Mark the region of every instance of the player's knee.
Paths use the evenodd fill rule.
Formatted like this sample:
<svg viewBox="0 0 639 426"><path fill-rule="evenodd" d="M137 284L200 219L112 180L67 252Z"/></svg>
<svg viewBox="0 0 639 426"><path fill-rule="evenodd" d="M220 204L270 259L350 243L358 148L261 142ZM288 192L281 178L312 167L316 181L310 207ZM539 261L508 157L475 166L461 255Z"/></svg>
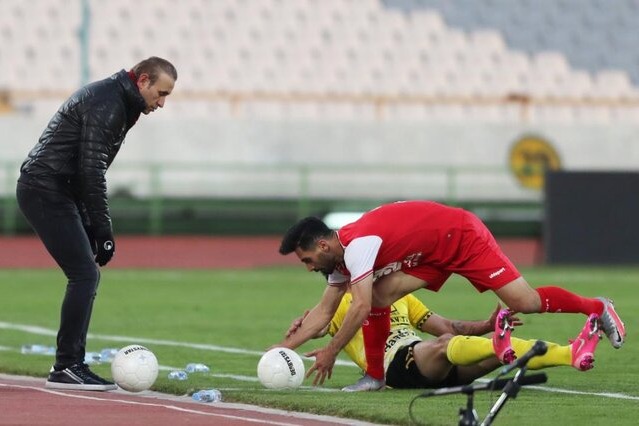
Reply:
<svg viewBox="0 0 639 426"><path fill-rule="evenodd" d="M445 358L447 357L447 350L449 343L451 339L455 335L448 333L446 333L439 336L435 339L434 344L437 350L437 354Z"/></svg>
<svg viewBox="0 0 639 426"><path fill-rule="evenodd" d="M541 306L541 299L537 291L529 286L523 278L521 278L497 290L496 293L501 300L513 311L523 313L535 313L540 312Z"/></svg>
<svg viewBox="0 0 639 426"><path fill-rule="evenodd" d="M525 314L530 313L536 313L540 312L541 306L541 301L538 295L535 293L529 297L523 298L518 298L506 304L511 310Z"/></svg>

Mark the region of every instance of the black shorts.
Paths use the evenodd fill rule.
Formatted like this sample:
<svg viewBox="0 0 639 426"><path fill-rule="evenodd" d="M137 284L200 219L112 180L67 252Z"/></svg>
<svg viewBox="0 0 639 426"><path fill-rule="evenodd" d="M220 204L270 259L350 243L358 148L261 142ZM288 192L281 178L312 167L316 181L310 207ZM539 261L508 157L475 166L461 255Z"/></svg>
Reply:
<svg viewBox="0 0 639 426"><path fill-rule="evenodd" d="M417 341L399 349L390 363L386 373L386 385L392 388L402 389L415 388L438 388L458 385L457 367L453 366L450 372L445 379L436 382L421 374L414 360L412 348L421 341Z"/></svg>

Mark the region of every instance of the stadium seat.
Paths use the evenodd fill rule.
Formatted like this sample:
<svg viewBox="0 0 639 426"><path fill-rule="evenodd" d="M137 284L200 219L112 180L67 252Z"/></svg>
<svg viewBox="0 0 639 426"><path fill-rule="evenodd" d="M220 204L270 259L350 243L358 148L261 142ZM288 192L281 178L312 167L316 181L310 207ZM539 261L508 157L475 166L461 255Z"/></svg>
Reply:
<svg viewBox="0 0 639 426"><path fill-rule="evenodd" d="M627 99L636 95L636 84L639 78L639 54L636 50L637 30L632 17L639 15L639 6L633 1L619 1L613 9L600 0L583 0L576 9L572 0L517 1L499 0L413 0L409 1L355 0L219 0L215 1L183 0L177 8L174 0L153 0L144 14L137 13L135 5L127 0L90 1L92 17L88 59L91 81L127 66L148 55L168 56L179 68L181 87L190 92L270 92L283 96L292 93L393 96L402 95L429 97L501 97L520 92L542 97L601 98ZM76 34L83 16L80 0L35 0L27 4L19 0L0 1L0 64L7 64L2 80L16 89L45 90L53 86L70 91L80 83L80 45ZM431 110L410 107L395 109L394 117L403 109L413 118ZM267 110L268 115L284 109L256 106L255 111ZM501 115L490 111L485 116L489 118ZM34 69L40 70L34 83Z"/></svg>

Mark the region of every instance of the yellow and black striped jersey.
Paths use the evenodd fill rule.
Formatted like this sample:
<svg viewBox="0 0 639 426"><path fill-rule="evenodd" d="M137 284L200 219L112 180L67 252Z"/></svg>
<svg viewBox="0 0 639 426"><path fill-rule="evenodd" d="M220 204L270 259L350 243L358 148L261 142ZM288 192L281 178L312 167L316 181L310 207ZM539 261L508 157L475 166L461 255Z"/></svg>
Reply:
<svg viewBox="0 0 639 426"><path fill-rule="evenodd" d="M421 301L411 294L396 301L391 307L390 319L391 327L385 350L385 370L398 349L415 341L422 340L417 333L418 324L432 313ZM362 370L366 370L366 361L361 327L344 349L347 354ZM351 293L346 293L343 297L337 310L331 321L328 332L331 336L335 335L341 326L352 301Z"/></svg>

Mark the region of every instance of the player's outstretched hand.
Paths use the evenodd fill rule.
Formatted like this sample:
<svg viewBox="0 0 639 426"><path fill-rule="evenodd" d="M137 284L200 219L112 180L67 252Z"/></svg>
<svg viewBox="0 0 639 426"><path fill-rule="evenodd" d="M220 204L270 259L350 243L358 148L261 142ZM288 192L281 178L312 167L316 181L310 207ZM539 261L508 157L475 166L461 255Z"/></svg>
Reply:
<svg viewBox="0 0 639 426"><path fill-rule="evenodd" d="M304 319L308 315L310 311L306 310L302 316L295 319L293 321L291 325L287 331L285 337L287 338L293 335L301 326Z"/></svg>
<svg viewBox="0 0 639 426"><path fill-rule="evenodd" d="M488 320L489 327L491 331L499 313L503 306L498 302L495 309ZM519 326L523 324L523 323L514 311L510 310L509 318L511 322L511 325L515 326Z"/></svg>
<svg viewBox="0 0 639 426"><path fill-rule="evenodd" d="M306 378L308 378L314 373L316 373L313 383L313 386L322 385L327 378L330 379L332 375L332 370L336 360L337 354L328 348L319 348L304 354L306 357L315 357L315 362L309 369L306 374Z"/></svg>

